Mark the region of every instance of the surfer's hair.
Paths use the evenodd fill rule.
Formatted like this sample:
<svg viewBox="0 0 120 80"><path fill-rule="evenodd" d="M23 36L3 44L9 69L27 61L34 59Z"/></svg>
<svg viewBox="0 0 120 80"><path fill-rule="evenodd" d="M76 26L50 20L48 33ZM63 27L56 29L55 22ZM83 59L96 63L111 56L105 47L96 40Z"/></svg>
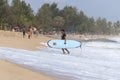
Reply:
<svg viewBox="0 0 120 80"><path fill-rule="evenodd" d="M62 28L61 31L65 32L64 28L63 30Z"/></svg>

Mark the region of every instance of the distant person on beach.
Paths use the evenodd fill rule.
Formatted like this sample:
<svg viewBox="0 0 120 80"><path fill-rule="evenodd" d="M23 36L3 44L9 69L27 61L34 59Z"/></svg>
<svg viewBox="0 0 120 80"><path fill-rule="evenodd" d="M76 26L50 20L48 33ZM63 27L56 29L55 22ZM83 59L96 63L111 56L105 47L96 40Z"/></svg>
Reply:
<svg viewBox="0 0 120 80"><path fill-rule="evenodd" d="M33 33L32 27L29 27L28 34L28 38L29 40L32 36L32 32Z"/></svg>
<svg viewBox="0 0 120 80"><path fill-rule="evenodd" d="M62 32L61 39L64 40L64 44L66 44L66 34L64 29L61 29L61 34ZM69 55L71 53L65 48L62 48L63 53L64 55L66 50Z"/></svg>
<svg viewBox="0 0 120 80"><path fill-rule="evenodd" d="M23 38L25 38L26 32L25 28L23 28Z"/></svg>

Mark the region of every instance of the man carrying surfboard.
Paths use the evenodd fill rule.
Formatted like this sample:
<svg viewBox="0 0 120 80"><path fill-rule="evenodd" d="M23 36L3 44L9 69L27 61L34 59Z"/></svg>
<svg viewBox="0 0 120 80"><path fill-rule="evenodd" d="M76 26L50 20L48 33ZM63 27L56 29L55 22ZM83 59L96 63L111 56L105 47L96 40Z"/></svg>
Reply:
<svg viewBox="0 0 120 80"><path fill-rule="evenodd" d="M64 44L66 44L66 34L64 29L61 29L61 34L62 32L61 39L64 40ZM64 55L66 50L69 55L71 53L65 48L62 48L63 53Z"/></svg>

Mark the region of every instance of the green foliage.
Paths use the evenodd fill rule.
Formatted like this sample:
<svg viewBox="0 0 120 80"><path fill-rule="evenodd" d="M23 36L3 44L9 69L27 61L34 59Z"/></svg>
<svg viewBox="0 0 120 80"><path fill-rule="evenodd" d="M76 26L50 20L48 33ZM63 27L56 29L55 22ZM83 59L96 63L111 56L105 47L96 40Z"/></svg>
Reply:
<svg viewBox="0 0 120 80"><path fill-rule="evenodd" d="M44 4L39 10L36 17L39 24L40 25L42 25L39 27L43 29L43 31L47 31L51 29L52 29L52 12L50 8L50 5L48 4Z"/></svg>
<svg viewBox="0 0 120 80"><path fill-rule="evenodd" d="M74 7L73 7L69 6L71 7L67 6L62 10L62 15L61 16L65 19L65 23L64 28L68 30L73 30L76 24L77 21L78 23L77 18L77 9Z"/></svg>
<svg viewBox="0 0 120 80"><path fill-rule="evenodd" d="M79 33L84 34L82 33L87 33L88 31L87 24L85 23L83 23L81 24L76 27L76 31Z"/></svg>
<svg viewBox="0 0 120 80"><path fill-rule="evenodd" d="M32 25L32 23L31 23L34 17L33 11L30 6L30 4L26 4L25 1L17 0L13 0L12 2L12 6L10 6L11 8L11 15L10 15L12 20L11 21L10 23L13 25L15 25L24 26L22 25L27 26Z"/></svg>
<svg viewBox="0 0 120 80"><path fill-rule="evenodd" d="M105 34L107 30L107 23L106 19L104 19L98 18L96 21L96 25L98 29L98 33L103 34Z"/></svg>
<svg viewBox="0 0 120 80"><path fill-rule="evenodd" d="M55 17L53 21L53 26L56 28L54 29L58 31L63 28L65 21L63 18L64 17L58 16L56 17Z"/></svg>
<svg viewBox="0 0 120 80"><path fill-rule="evenodd" d="M57 5L58 4L54 3L50 5L50 7L52 14L52 18L54 18L59 15L59 8L58 10Z"/></svg>
<svg viewBox="0 0 120 80"><path fill-rule="evenodd" d="M116 34L119 34L120 32L120 21L116 21L118 22L114 23L114 29Z"/></svg>
<svg viewBox="0 0 120 80"><path fill-rule="evenodd" d="M4 13L7 13L7 9L8 5L7 4L7 0L0 0L0 22L4 22L2 23L6 22L7 19L6 18L7 14Z"/></svg>

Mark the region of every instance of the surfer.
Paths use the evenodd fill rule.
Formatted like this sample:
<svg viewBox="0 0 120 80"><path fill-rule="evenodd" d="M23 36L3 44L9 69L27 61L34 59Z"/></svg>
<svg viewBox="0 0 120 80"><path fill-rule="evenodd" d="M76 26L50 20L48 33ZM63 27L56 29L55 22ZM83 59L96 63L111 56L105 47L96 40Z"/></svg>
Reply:
<svg viewBox="0 0 120 80"><path fill-rule="evenodd" d="M62 32L61 39L64 40L65 40L64 43L65 45L66 43L66 34L64 29L61 29L61 34ZM69 55L71 53L65 48L62 48L63 53L64 55L66 50Z"/></svg>

